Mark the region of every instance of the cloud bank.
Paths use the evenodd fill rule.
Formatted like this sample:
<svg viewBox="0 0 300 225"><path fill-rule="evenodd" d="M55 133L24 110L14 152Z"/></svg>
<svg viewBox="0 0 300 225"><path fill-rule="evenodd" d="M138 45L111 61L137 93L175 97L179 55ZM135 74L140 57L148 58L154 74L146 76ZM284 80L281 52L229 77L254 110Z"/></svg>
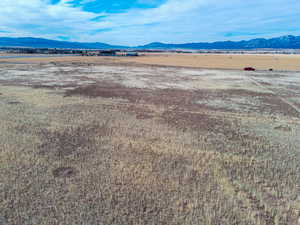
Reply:
<svg viewBox="0 0 300 225"><path fill-rule="evenodd" d="M69 40L89 42L106 42L112 44L135 45L158 41L173 43L226 40L237 40L258 37L270 37L289 34L300 35L300 2L296 0L254 0L250 1L238 0L164 0L132 0L129 5L121 4L123 0L107 1L102 7L104 0L1 0L0 5L0 36L30 36L64 40ZM108 11L110 5L114 7L119 7L117 12Z"/></svg>

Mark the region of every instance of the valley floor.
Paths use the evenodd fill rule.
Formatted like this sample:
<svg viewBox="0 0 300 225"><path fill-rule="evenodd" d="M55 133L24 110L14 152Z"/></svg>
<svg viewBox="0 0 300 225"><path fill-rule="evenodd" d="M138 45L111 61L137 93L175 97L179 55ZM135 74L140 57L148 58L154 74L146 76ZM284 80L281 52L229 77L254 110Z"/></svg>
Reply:
<svg viewBox="0 0 300 225"><path fill-rule="evenodd" d="M59 59L43 59L36 61L1 63L0 68L0 224L16 225L35 224L148 224L263 225L298 224L300 215L300 72L259 71L255 72L148 65L107 58L96 61L87 61Z"/></svg>

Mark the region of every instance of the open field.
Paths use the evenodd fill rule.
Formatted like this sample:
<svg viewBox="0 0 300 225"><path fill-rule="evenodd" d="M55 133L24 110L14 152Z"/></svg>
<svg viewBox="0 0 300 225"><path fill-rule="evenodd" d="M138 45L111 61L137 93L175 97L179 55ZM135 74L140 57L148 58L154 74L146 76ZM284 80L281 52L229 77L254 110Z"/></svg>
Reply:
<svg viewBox="0 0 300 225"><path fill-rule="evenodd" d="M135 58L72 57L32 59L4 59L0 65L0 224L10 225L91 224L166 224L233 225L300 225L300 72L264 71L248 72L236 70L229 70L189 68L185 60L180 60L181 67L166 66L170 61L162 61L163 66L146 65L145 59L153 56ZM284 57L300 60L295 56L283 56L284 60L276 66L286 66ZM280 67L280 70L299 70L296 63L293 67ZM159 64L155 59L151 64Z"/></svg>
<svg viewBox="0 0 300 225"><path fill-rule="evenodd" d="M300 55L269 54L228 54L187 54L165 53L142 53L140 57L123 57L115 58L117 57L106 58L106 62L108 60L115 62L126 63L134 63L150 65L173 66L190 67L194 68L223 69L235 69L239 70L249 66L254 67L259 70L267 70L272 69L282 71L300 71ZM91 57L69 56L70 57L33 58L21 59L23 58L15 59L0 59L0 63L7 62L14 62L19 63L23 62L32 63L47 63L55 61L56 62L76 62L99 63L99 57Z"/></svg>
<svg viewBox="0 0 300 225"><path fill-rule="evenodd" d="M258 54L247 54L243 55L239 54L177 54L147 54L143 57L134 58L128 59L127 57L124 61L137 63L150 64L172 66L180 66L189 67L204 68L227 69L242 69L249 66L254 67L260 70L267 70L271 69L285 71L300 71L300 55L290 55L270 54L266 55Z"/></svg>

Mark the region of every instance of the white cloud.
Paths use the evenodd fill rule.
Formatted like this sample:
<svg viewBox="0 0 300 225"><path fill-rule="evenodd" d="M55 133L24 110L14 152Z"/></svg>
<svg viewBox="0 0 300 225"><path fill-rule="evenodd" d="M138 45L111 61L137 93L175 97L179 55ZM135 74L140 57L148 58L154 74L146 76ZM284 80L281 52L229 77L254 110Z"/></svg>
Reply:
<svg viewBox="0 0 300 225"><path fill-rule="evenodd" d="M82 11L82 8L74 8L70 6L66 0L62 1L58 4L54 5L49 4L45 1L39 0L28 0L24 1L20 0L13 2L9 0L1 0L0 5L0 26L3 27L19 36L26 34L31 35L36 35L49 37L53 37L64 34L76 35L77 32L87 31L90 29L97 28L93 22L89 21L99 14Z"/></svg>
<svg viewBox="0 0 300 225"><path fill-rule="evenodd" d="M96 2L98 0L83 0L79 3L84 4L91 3L92 2Z"/></svg>
<svg viewBox="0 0 300 225"><path fill-rule="evenodd" d="M50 38L55 38L59 36L69 36L72 40L87 41L98 41L116 44L141 44L154 41L175 42L190 42L212 40L221 40L225 38L223 34L227 32L242 31L240 36L230 38L248 38L247 32L259 33L263 36L271 36L290 33L295 34L300 34L299 16L300 4L298 0L254 0L250 1L236 0L229 0L225 1L221 0L170 0L156 8L144 9L132 9L124 13L98 13L86 12L80 7L72 7L69 0L62 0L57 4L53 5L49 4L49 0L0 0L0 31L8 31L10 36L34 36ZM92 19L103 15L99 21L93 21ZM0 33L0 35L7 37L8 33ZM83 2L90 2L96 0L83 0ZM102 31L97 33L97 30Z"/></svg>

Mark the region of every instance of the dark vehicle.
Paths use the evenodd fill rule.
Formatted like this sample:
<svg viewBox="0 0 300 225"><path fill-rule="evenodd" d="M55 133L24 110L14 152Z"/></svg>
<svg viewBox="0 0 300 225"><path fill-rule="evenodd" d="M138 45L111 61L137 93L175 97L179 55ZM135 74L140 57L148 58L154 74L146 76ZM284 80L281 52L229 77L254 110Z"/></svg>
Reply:
<svg viewBox="0 0 300 225"><path fill-rule="evenodd" d="M251 67L246 67L245 66L244 71L255 71L255 68Z"/></svg>

